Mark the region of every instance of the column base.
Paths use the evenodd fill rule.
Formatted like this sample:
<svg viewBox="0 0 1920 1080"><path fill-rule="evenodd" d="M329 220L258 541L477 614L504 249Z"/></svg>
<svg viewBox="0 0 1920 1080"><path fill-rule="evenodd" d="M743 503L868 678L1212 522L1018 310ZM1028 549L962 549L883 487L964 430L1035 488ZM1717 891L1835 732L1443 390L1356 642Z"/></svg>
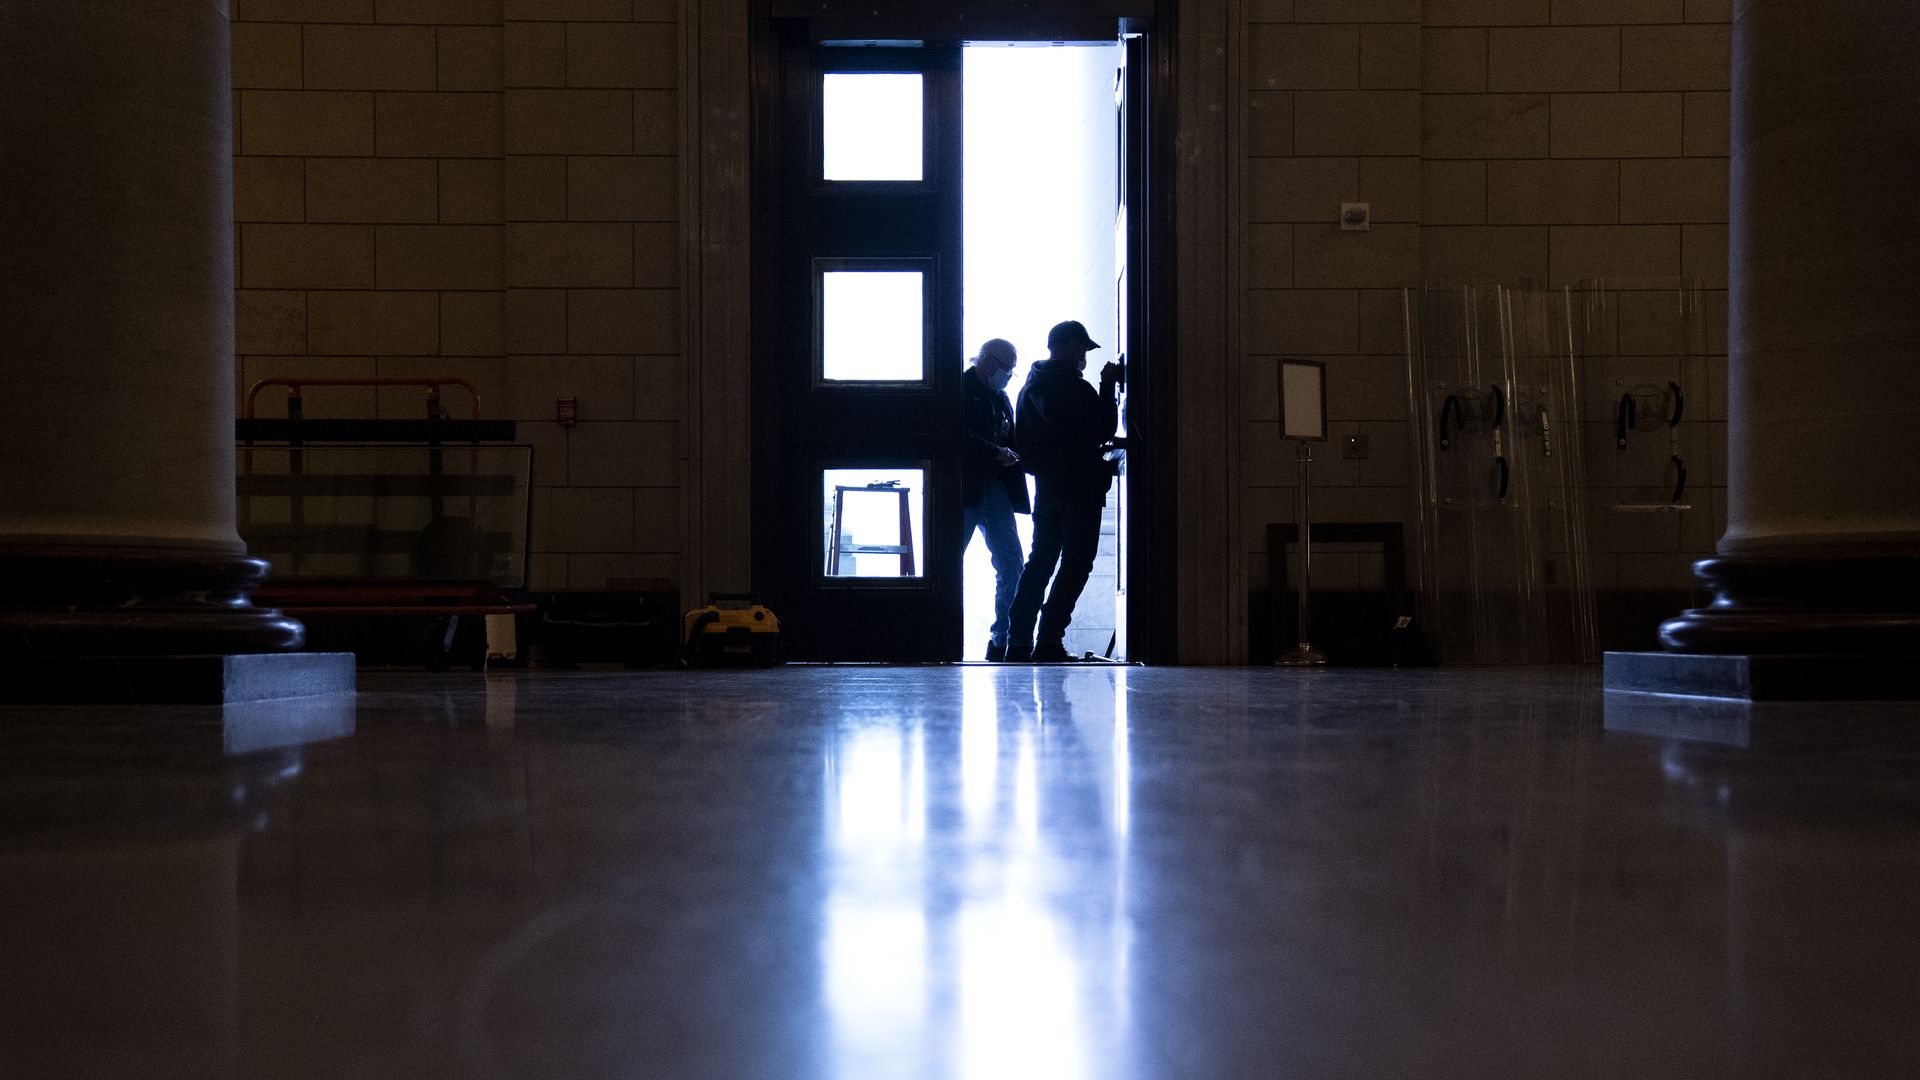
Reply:
<svg viewBox="0 0 1920 1080"><path fill-rule="evenodd" d="M256 653L128 656L0 656L0 704L231 704L352 693L356 690L355 658L351 653Z"/></svg>
<svg viewBox="0 0 1920 1080"><path fill-rule="evenodd" d="M1669 652L1758 656L1857 656L1920 655L1920 553L1903 552L1814 556L1719 556L1696 561L1693 571L1715 595L1711 607L1690 610L1662 624L1659 636Z"/></svg>
<svg viewBox="0 0 1920 1080"><path fill-rule="evenodd" d="M287 652L304 643L305 627L276 610L253 608L247 598L269 573L267 561L246 555L171 550L46 547L42 548L0 548L0 656L119 656Z"/></svg>
<svg viewBox="0 0 1920 1080"><path fill-rule="evenodd" d="M1899 702L1766 701L1705 697L1687 697L1627 691L1609 691L1604 694L1603 721L1605 731L1636 734L1685 743L1703 743L1772 752L1834 754L1910 755L1920 749L1920 727L1914 704ZM1679 768L1694 779L1714 785L1740 771L1731 758L1692 758Z"/></svg>
<svg viewBox="0 0 1920 1080"><path fill-rule="evenodd" d="M1920 654L1844 655L1726 655L1638 652L1607 652L1604 658L1604 686L1606 690L1758 701L1920 700Z"/></svg>

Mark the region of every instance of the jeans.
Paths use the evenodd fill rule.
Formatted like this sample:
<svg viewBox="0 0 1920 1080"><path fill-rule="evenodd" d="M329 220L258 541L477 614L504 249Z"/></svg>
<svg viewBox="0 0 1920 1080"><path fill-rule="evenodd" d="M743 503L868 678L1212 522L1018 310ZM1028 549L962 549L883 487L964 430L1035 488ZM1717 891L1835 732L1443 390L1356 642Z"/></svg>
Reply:
<svg viewBox="0 0 1920 1080"><path fill-rule="evenodd" d="M1102 512L1105 504L1104 491L1090 491L1083 485L1036 476L1033 548L1022 575L1010 614L1010 635L1013 648L1060 644L1071 619L1072 611L1085 586L1097 555ZM1032 628L1038 615L1038 632Z"/></svg>
<svg viewBox="0 0 1920 1080"><path fill-rule="evenodd" d="M963 507L963 551L970 544L977 528L984 536L995 574L994 622L989 630L992 644L1003 646L1008 642L1009 614L1022 573L1022 555L1011 502L1005 486L996 479L989 478L982 486L982 493L977 503Z"/></svg>

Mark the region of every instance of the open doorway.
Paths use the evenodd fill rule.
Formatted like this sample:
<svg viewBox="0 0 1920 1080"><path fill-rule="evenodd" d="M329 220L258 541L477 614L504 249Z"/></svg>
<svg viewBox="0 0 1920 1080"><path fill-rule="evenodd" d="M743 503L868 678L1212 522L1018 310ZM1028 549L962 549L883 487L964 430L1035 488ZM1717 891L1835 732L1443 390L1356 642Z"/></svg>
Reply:
<svg viewBox="0 0 1920 1080"><path fill-rule="evenodd" d="M1016 403L1031 365L1047 358L1046 331L1059 320L1079 319L1103 348L1090 354L1085 377L1096 386L1101 365L1122 355L1124 336L1120 299L1126 251L1125 223L1121 214L1121 154L1116 89L1124 52L1118 44L974 43L963 49L964 187L964 336L969 357L990 337L1013 342L1020 358L1006 393ZM1117 562L1125 475L1108 495L1095 567L1074 611L1065 641L1069 654L1113 655L1126 623ZM971 660L984 656L994 612L995 577L984 541L974 541L964 553L964 655ZM1031 548L1031 517L1016 514L1023 554Z"/></svg>
<svg viewBox="0 0 1920 1080"><path fill-rule="evenodd" d="M1172 154L1168 63L1143 28L1088 20L1010 19L995 41L1057 39L1073 45L963 45L963 33L852 34L846 20L773 17L760 25L753 153L752 506L753 590L780 614L786 653L792 660L938 662L983 656L991 617L991 562L976 555L974 615L966 614L962 466L965 361L991 336L1015 342L1022 375L1044 356L1047 329L1076 318L1099 343L1088 369L1124 360L1118 403L1127 448L1119 450L1099 566L1076 606L1069 648L1145 662L1171 657L1173 519L1150 511L1172 497L1171 357L1171 202L1164 181Z"/></svg>

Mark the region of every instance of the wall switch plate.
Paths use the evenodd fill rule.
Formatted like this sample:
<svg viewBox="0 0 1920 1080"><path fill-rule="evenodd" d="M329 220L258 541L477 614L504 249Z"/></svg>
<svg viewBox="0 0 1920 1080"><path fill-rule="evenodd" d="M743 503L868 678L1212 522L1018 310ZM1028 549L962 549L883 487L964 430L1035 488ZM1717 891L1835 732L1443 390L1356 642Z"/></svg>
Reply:
<svg viewBox="0 0 1920 1080"><path fill-rule="evenodd" d="M577 419L577 399L570 397L562 397L557 399L556 406L556 421L563 426L571 426Z"/></svg>
<svg viewBox="0 0 1920 1080"><path fill-rule="evenodd" d="M1370 203L1354 202L1341 203L1340 218L1340 227L1342 231L1368 231L1370 227Z"/></svg>
<svg viewBox="0 0 1920 1080"><path fill-rule="evenodd" d="M1353 434L1345 437L1342 446L1342 455L1345 460L1364 460L1368 459L1370 451L1368 436L1364 434Z"/></svg>

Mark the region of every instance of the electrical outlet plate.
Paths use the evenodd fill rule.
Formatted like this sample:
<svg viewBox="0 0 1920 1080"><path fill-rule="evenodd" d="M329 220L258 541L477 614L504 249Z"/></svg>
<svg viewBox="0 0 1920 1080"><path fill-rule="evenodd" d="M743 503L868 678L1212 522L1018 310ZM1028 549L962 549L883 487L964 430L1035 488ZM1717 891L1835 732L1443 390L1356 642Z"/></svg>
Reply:
<svg viewBox="0 0 1920 1080"><path fill-rule="evenodd" d="M1358 202L1341 203L1340 218L1340 227L1342 231L1370 231L1370 203Z"/></svg>

